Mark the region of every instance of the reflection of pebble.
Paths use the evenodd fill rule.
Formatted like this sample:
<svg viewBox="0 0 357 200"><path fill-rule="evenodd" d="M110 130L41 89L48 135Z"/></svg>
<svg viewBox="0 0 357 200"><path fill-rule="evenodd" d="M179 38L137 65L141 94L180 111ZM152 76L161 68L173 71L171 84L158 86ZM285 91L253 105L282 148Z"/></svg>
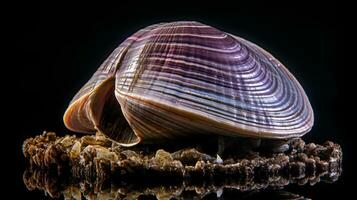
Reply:
<svg viewBox="0 0 357 200"><path fill-rule="evenodd" d="M91 181L72 178L66 174L61 174L53 173L49 170L39 169L27 169L23 176L23 180L26 186L29 190L33 190L37 189L42 190L51 197L59 199L62 194L65 199L139 199L147 197L151 199L156 196L157 199L206 199L225 198L226 196L237 199L306 199L298 194L291 193L281 190L275 190L279 187L282 187L290 183L297 183L301 185L309 183L309 179L286 179L281 177L273 181L271 179L269 184L265 184L261 182L249 182L235 181L230 180L226 182L219 181L191 182L184 181L159 184L151 184L146 181L142 182L138 181L132 184L124 183L116 183L110 184L102 182L97 179ZM323 180L326 176L317 178ZM272 189L266 188L272 185Z"/></svg>
<svg viewBox="0 0 357 200"><path fill-rule="evenodd" d="M312 144L305 144L303 140L299 139L291 141L289 150L284 153L278 153L267 156L253 155L248 155L241 157L228 157L222 159L218 154L216 158L191 148L169 153L162 149L155 151L137 148L125 148L117 147L104 137L96 136L85 136L81 138L74 136L57 137L55 133L48 132L34 138L30 138L25 141L23 145L23 151L26 158L29 159L32 165L42 168L48 168L52 167L63 168L63 166L70 169L73 176L89 180L93 178L101 178L105 179L109 177L115 176L122 180L126 180L133 176L137 177L154 176L173 176L177 178L192 179L200 179L204 177L211 179L217 177L225 177L235 179L244 179L249 180L253 178L260 178L267 179L282 176L300 178L309 176L313 176L324 173L334 173L339 175L342 158L342 151L339 145L331 142L326 142L322 145Z"/></svg>

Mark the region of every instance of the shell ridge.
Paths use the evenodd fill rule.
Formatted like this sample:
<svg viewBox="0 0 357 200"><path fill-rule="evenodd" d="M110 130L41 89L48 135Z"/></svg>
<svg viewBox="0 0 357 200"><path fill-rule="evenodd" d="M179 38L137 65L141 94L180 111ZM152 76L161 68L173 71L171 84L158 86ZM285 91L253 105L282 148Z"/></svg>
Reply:
<svg viewBox="0 0 357 200"><path fill-rule="evenodd" d="M204 132L221 135L281 139L301 136L310 130L313 124L313 112L309 101L301 85L288 69L269 53L257 45L244 39L197 22L169 22L146 27L131 36L123 43L127 45L124 53L120 53L120 61L117 54L107 59L104 70L100 68L94 78L93 85L100 85L106 77L106 72L110 72L114 80L114 99L119 102L121 113L136 137L143 141L152 138L174 138ZM129 134L116 138L120 133L113 134L109 133L114 140L133 140ZM111 113L107 113L107 120L117 123L122 123L109 118ZM82 110L91 109L86 105L82 104ZM95 87L88 89L96 90L96 95L100 94ZM113 66L116 66L113 73Z"/></svg>

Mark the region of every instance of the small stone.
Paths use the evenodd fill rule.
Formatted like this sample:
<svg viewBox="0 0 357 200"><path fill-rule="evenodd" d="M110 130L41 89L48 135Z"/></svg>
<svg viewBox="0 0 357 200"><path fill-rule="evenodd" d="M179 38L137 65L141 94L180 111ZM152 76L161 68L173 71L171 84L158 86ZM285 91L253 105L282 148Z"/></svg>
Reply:
<svg viewBox="0 0 357 200"><path fill-rule="evenodd" d="M161 149L160 150L156 150L158 151L156 152L154 160L159 164L162 165L164 165L168 164L173 161L173 159L170 153L167 152Z"/></svg>
<svg viewBox="0 0 357 200"><path fill-rule="evenodd" d="M303 162L307 160L308 158L306 154L304 153L298 153L298 155L297 155L299 160Z"/></svg>
<svg viewBox="0 0 357 200"><path fill-rule="evenodd" d="M319 161L321 162L317 162L317 170L318 170L322 172L328 171L329 167L329 163L325 161Z"/></svg>
<svg viewBox="0 0 357 200"><path fill-rule="evenodd" d="M294 177L303 177L305 174L305 164L302 162L297 161L299 162L294 162L289 164L289 168L290 174Z"/></svg>
<svg viewBox="0 0 357 200"><path fill-rule="evenodd" d="M328 147L333 147L335 144L334 143L330 141L327 141L323 143L323 146Z"/></svg>
<svg viewBox="0 0 357 200"><path fill-rule="evenodd" d="M80 141L76 141L72 147L71 151L70 152L70 157L73 159L75 159L79 157L81 150L81 145Z"/></svg>
<svg viewBox="0 0 357 200"><path fill-rule="evenodd" d="M313 143L310 143L306 145L305 148L304 152L307 154L311 154L315 155L314 152L315 154L314 150L315 150L317 146Z"/></svg>
<svg viewBox="0 0 357 200"><path fill-rule="evenodd" d="M298 152L302 152L305 146L305 142L300 138L296 138L298 139L294 139L290 141L290 147L292 150L296 150Z"/></svg>
<svg viewBox="0 0 357 200"><path fill-rule="evenodd" d="M204 161L209 161L214 162L215 158L209 155L202 153L197 150L193 148L188 148L190 149L183 149L175 152L171 154L174 160L180 160L183 164L188 165L195 165L196 162L201 160Z"/></svg>
<svg viewBox="0 0 357 200"><path fill-rule="evenodd" d="M71 147L74 143L74 136L67 136L69 135L65 136L64 138L60 138L54 143L56 144L60 143L63 147L68 148L66 147Z"/></svg>
<svg viewBox="0 0 357 200"><path fill-rule="evenodd" d="M310 158L309 158L305 161L306 167L306 173L310 176L314 176L316 171L316 161L314 159Z"/></svg>
<svg viewBox="0 0 357 200"><path fill-rule="evenodd" d="M195 167L195 169L199 171L203 171L203 170L205 166L205 162L203 161L197 161Z"/></svg>

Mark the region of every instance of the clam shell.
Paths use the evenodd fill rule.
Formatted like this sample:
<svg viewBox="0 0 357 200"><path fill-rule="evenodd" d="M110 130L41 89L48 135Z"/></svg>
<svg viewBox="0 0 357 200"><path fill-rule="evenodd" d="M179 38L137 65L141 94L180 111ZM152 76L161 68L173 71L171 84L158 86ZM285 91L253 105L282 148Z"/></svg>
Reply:
<svg viewBox="0 0 357 200"><path fill-rule="evenodd" d="M64 116L64 120L67 127L75 131L84 132L93 132L97 130L124 145L130 146L140 142L161 139L170 139L200 134L282 139L302 136L312 128L314 118L312 109L308 99L302 87L286 67L266 51L249 41L198 22L173 22L157 24L147 27L134 34L122 43L101 66L89 81L77 94L72 101Z"/></svg>

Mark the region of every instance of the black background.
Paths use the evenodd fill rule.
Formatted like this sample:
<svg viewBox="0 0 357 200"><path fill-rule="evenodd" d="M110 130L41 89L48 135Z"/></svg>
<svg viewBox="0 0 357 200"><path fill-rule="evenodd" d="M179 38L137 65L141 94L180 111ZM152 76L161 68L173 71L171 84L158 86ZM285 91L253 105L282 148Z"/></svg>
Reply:
<svg viewBox="0 0 357 200"><path fill-rule="evenodd" d="M12 62L9 68L12 72L7 83L11 85L9 103L5 108L11 111L8 116L11 121L4 126L10 128L12 142L7 149L15 172L7 179L16 185L10 188L15 190L18 195L29 198L44 198L40 192L27 192L22 182L22 174L26 163L21 152L21 146L24 139L39 134L44 130L55 131L61 134L70 133L63 125L62 116L69 102L78 89L85 83L114 48L130 35L141 28L155 23L182 20L196 20L242 37L255 43L267 50L288 67L302 85L309 97L315 113L315 124L311 132L304 136L305 141L321 143L329 139L342 145L344 154L343 173L339 181L332 185L321 184L311 187L291 188L306 197L317 199L345 194L352 182L353 175L352 150L353 138L345 125L346 121L345 89L341 71L350 70L342 57L341 47L344 43L344 21L340 18L335 3L331 2L317 5L306 4L276 5L271 3L248 5L238 2L234 4L221 2L217 5L205 2L205 6L191 2L144 4L138 2L122 3L115 5L110 4L72 5L15 5L12 13L8 20L9 30L13 39L10 40L11 46L15 47L8 59Z"/></svg>

